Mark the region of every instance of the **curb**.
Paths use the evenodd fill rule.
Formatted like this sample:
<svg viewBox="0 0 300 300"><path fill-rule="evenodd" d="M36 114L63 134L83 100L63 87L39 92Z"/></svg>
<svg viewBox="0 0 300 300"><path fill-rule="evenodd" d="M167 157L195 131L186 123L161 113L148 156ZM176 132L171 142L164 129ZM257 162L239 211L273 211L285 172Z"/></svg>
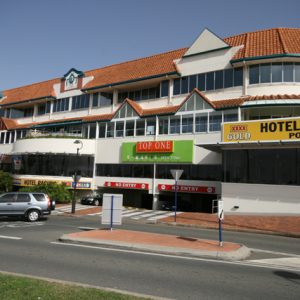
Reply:
<svg viewBox="0 0 300 300"><path fill-rule="evenodd" d="M225 251L227 252L219 251L197 250L185 248L170 247L164 246L134 243L119 242L108 240L101 240L86 238L70 238L68 234L60 236L59 241L64 243L85 244L95 245L102 246L113 246L119 248L119 249L134 250L145 252L157 253L158 254L172 255L184 257L199 257L197 258L206 257L210 257L216 259L231 261L237 261L246 259L251 253L250 249L241 244L239 249L232 251Z"/></svg>

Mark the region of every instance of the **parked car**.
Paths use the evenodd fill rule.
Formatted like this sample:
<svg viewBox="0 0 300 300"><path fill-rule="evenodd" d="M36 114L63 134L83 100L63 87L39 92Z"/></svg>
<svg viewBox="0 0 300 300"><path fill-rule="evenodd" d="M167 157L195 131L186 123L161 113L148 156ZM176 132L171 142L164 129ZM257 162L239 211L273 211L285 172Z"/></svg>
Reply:
<svg viewBox="0 0 300 300"><path fill-rule="evenodd" d="M37 221L41 217L45 215L50 215L51 211L55 209L55 201L51 201L49 196L47 194L35 192L31 193L25 192L11 192L9 193L4 193L0 195L0 216L21 216L25 217L28 221L33 222Z"/></svg>
<svg viewBox="0 0 300 300"><path fill-rule="evenodd" d="M91 195L83 197L81 199L81 204L86 205L90 205L101 206L102 204L103 196L101 195Z"/></svg>

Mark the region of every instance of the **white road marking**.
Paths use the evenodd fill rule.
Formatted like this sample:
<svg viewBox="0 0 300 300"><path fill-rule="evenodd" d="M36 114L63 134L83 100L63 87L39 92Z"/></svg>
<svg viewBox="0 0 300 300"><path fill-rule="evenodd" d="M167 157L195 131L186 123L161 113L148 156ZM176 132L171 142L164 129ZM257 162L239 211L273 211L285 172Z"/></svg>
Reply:
<svg viewBox="0 0 300 300"><path fill-rule="evenodd" d="M0 235L0 238L7 239L18 240L20 240L23 239L19 237L7 236Z"/></svg>
<svg viewBox="0 0 300 300"><path fill-rule="evenodd" d="M152 221L164 218L170 216L174 215L174 212L168 212L170 213L166 213L163 215L156 216L148 219L148 220ZM181 213L182 212L177 212L177 215Z"/></svg>
<svg viewBox="0 0 300 300"><path fill-rule="evenodd" d="M50 242L53 244L63 246L67 246L87 248L94 249L109 251L130 253L154 256L159 256L169 258L173 258L186 260L199 261L210 262L222 264L228 264L239 265L248 267L252 267L276 270L295 271L300 273L300 268L292 268L288 266L278 265L271 265L256 263L249 261L229 261L214 259L196 257L180 256L168 254L157 253L135 250L121 249L109 247L92 246L88 245L70 243L58 242Z"/></svg>
<svg viewBox="0 0 300 300"><path fill-rule="evenodd" d="M258 249L252 248L250 248L248 249L254 252L257 252L268 253L272 254L285 256L300 257L300 255L291 253L279 252L267 250Z"/></svg>
<svg viewBox="0 0 300 300"><path fill-rule="evenodd" d="M249 260L246 262L257 263L263 265L274 266L289 267L295 269L299 269L300 271L300 258L296 257L289 257L287 258L281 258L263 259L253 260Z"/></svg>
<svg viewBox="0 0 300 300"><path fill-rule="evenodd" d="M163 213L165 216L166 212L164 211L151 211L151 212L143 214L143 215L136 217L132 218L135 219L137 219L150 217L158 215L162 215Z"/></svg>

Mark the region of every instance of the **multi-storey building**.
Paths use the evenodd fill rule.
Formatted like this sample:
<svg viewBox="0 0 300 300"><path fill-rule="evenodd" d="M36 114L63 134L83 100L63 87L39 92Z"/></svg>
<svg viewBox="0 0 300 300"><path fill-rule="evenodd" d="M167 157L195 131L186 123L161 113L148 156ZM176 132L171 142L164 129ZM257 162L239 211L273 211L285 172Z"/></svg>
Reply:
<svg viewBox="0 0 300 300"><path fill-rule="evenodd" d="M72 175L79 171L82 177L77 186L82 193L88 190L97 190L124 194L125 205L154 209L173 205L175 183L170 170L184 170L177 182L178 209L195 211L212 212L216 198L223 198L225 211L233 213L300 213L300 29L278 28L242 34L222 39L206 28L190 47L88 71L69 70L63 77L3 91L0 95L0 168L13 172L15 188L47 181L64 182L71 186Z"/></svg>

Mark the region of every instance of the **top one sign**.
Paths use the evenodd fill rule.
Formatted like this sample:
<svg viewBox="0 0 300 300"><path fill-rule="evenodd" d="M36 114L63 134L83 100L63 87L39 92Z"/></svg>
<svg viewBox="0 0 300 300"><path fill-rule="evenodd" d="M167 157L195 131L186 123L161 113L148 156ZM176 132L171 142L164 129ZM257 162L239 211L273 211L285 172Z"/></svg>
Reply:
<svg viewBox="0 0 300 300"><path fill-rule="evenodd" d="M291 140L300 139L300 118L288 118L286 119L277 119L267 120L253 121L233 123L225 123L223 126L223 142L262 141L287 140Z"/></svg>
<svg viewBox="0 0 300 300"><path fill-rule="evenodd" d="M143 142L137 142L136 147L136 153L172 153L173 151L173 141L145 141Z"/></svg>

